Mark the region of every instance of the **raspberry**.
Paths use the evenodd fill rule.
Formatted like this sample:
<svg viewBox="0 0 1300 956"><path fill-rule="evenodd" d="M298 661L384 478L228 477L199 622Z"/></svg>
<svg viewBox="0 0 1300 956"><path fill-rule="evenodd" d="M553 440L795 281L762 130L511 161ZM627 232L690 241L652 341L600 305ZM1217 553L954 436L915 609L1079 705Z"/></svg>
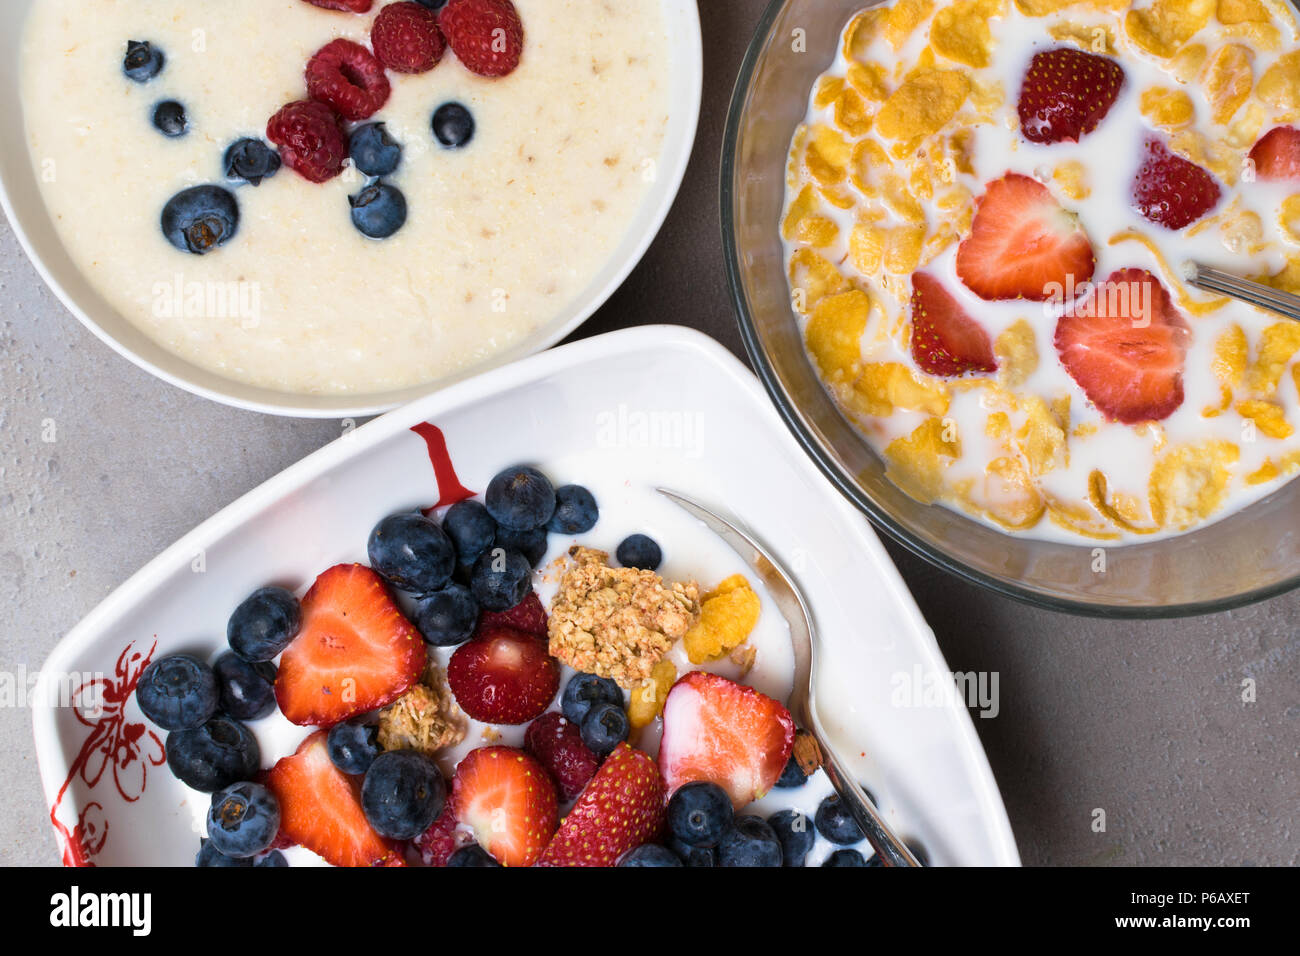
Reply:
<svg viewBox="0 0 1300 956"><path fill-rule="evenodd" d="M415 847L419 852L426 866L445 867L449 858L466 840L457 831L458 824L457 813L450 793L442 813L424 833L413 841Z"/></svg>
<svg viewBox="0 0 1300 956"><path fill-rule="evenodd" d="M509 610L500 612L482 611L475 633L498 626L510 627L546 641L548 634L548 617L540 600L534 592L530 592L519 604Z"/></svg>
<svg viewBox="0 0 1300 956"><path fill-rule="evenodd" d="M438 24L453 52L470 71L482 76L495 77L508 75L518 66L523 51L524 31L517 11L511 0L450 0L438 15Z"/></svg>
<svg viewBox="0 0 1300 956"><path fill-rule="evenodd" d="M438 28L436 16L427 8L418 3L406 1L386 5L380 12L372 25L371 40L375 56L386 67L398 73L417 74L429 71L439 63L447 45Z"/></svg>
<svg viewBox="0 0 1300 956"><path fill-rule="evenodd" d="M306 0L311 4L320 8L357 13L367 13L371 8L373 0Z"/></svg>
<svg viewBox="0 0 1300 956"><path fill-rule="evenodd" d="M340 128L338 116L328 105L312 100L292 102L282 108L272 117L267 126L267 138L278 147L284 164L311 182L322 183L338 175L348 154L347 142Z"/></svg>
<svg viewBox="0 0 1300 956"><path fill-rule="evenodd" d="M525 737L525 747L550 774L555 781L562 799L566 801L575 799L594 775L600 764L600 759L584 744L579 727L566 719L558 712L547 712L528 725Z"/></svg>
<svg viewBox="0 0 1300 956"><path fill-rule="evenodd" d="M380 109L388 99L391 89L382 65L368 49L350 40L336 39L325 46L312 57L306 68L307 87L310 98L329 104L347 120L356 121L368 118Z"/></svg>

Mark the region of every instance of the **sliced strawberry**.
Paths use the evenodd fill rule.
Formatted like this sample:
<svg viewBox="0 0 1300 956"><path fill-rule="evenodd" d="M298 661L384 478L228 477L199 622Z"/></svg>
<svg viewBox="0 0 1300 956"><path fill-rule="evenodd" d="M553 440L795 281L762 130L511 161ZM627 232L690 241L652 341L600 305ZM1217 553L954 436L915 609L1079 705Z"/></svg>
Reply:
<svg viewBox="0 0 1300 956"><path fill-rule="evenodd" d="M919 367L927 373L945 377L956 377L972 372L996 372L997 364L988 334L961 306L936 279L924 272L912 275L913 291L911 302L912 330L912 354Z"/></svg>
<svg viewBox="0 0 1300 956"><path fill-rule="evenodd" d="M553 784L546 772L531 755L503 745L475 749L465 756L457 767L452 786L453 799L460 822L471 828L478 843L504 866L530 866L537 862L556 830L558 819L557 799Z"/></svg>
<svg viewBox="0 0 1300 956"><path fill-rule="evenodd" d="M427 830L413 841L415 847L420 853L425 866L445 867L452 854L469 839L458 830L459 821L453 797L450 793L441 814Z"/></svg>
<svg viewBox="0 0 1300 956"><path fill-rule="evenodd" d="M1095 406L1110 420L1131 424L1168 418L1184 401L1182 374L1189 329L1160 281L1144 269L1119 270L1097 286L1092 296L1075 305L1059 320L1054 341L1063 365Z"/></svg>
<svg viewBox="0 0 1300 956"><path fill-rule="evenodd" d="M508 627L494 626L479 629L475 638L457 648L448 663L447 678L458 704L471 718L493 724L520 724L528 722L546 710L559 689L560 665L548 652L547 646L530 635Z"/></svg>
<svg viewBox="0 0 1300 956"><path fill-rule="evenodd" d="M988 184L985 193L977 201L970 235L960 244L956 258L957 273L964 284L984 300L1024 299L1037 302L1062 297L1067 289L1091 280L1096 265L1092 246L1077 217L1060 206L1042 183L1021 174L1010 173Z"/></svg>
<svg viewBox="0 0 1300 956"><path fill-rule="evenodd" d="M1268 181L1283 180L1300 181L1300 130L1290 126L1280 126L1271 130L1258 140L1249 155L1254 164L1257 179Z"/></svg>
<svg viewBox="0 0 1300 956"><path fill-rule="evenodd" d="M302 845L335 866L404 865L397 844L380 836L369 826L360 801L360 778L349 776L338 770L329 758L326 731L319 731L307 737L294 754L280 759L267 774L266 785L277 798L281 813L280 836L291 845Z"/></svg>
<svg viewBox="0 0 1300 956"><path fill-rule="evenodd" d="M493 627L505 626L534 636L542 640L547 640L548 617L539 597L531 591L521 602L509 610L499 612L482 610L475 635Z"/></svg>
<svg viewBox="0 0 1300 956"><path fill-rule="evenodd" d="M1173 230L1182 229L1206 215L1218 204L1221 194L1220 186L1208 172L1190 161L1170 152L1161 140L1153 138L1146 141L1145 159L1134 180L1132 191L1134 207L1149 221Z"/></svg>
<svg viewBox="0 0 1300 956"><path fill-rule="evenodd" d="M613 867L624 853L656 838L664 824L666 793L664 781L653 760L646 754L620 742L584 790L571 811L564 819L541 859L541 866Z"/></svg>
<svg viewBox="0 0 1300 956"><path fill-rule="evenodd" d="M1023 82L1018 107L1022 134L1030 141L1039 143L1074 142L1096 129L1116 101L1126 74L1114 59L1066 47L1035 53Z"/></svg>
<svg viewBox="0 0 1300 956"><path fill-rule="evenodd" d="M663 733L658 763L670 792L695 779L713 782L728 792L737 811L768 792L780 777L794 747L795 727L791 715L781 703L749 687L706 672L689 672L672 687L665 701Z"/></svg>
<svg viewBox="0 0 1300 956"><path fill-rule="evenodd" d="M557 712L548 712L540 716L528 726L525 737L525 746L538 760L556 782L560 797L565 801L574 800L596 773L602 761L583 743L580 728Z"/></svg>
<svg viewBox="0 0 1300 956"><path fill-rule="evenodd" d="M370 569L356 564L334 566L320 575L302 601L302 621L299 633L282 655L275 683L276 700L285 717L296 724L328 726L386 705L404 694L416 681L426 665L425 645L417 629L403 616L380 577Z"/></svg>

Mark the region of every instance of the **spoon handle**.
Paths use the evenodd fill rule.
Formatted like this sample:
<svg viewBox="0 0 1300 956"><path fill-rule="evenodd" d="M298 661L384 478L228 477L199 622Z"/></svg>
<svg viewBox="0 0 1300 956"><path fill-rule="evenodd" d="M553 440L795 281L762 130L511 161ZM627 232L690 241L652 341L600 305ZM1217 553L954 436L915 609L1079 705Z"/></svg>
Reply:
<svg viewBox="0 0 1300 956"><path fill-rule="evenodd" d="M907 847L892 833L855 779L845 768L833 750L827 744L819 730L813 729L823 760L822 767L843 803L863 831L882 862L887 866L917 867L921 865Z"/></svg>
<svg viewBox="0 0 1300 956"><path fill-rule="evenodd" d="M1300 321L1300 296L1262 284L1258 282L1195 263L1188 263L1186 267L1186 278L1190 284L1204 291L1233 298L1250 305Z"/></svg>

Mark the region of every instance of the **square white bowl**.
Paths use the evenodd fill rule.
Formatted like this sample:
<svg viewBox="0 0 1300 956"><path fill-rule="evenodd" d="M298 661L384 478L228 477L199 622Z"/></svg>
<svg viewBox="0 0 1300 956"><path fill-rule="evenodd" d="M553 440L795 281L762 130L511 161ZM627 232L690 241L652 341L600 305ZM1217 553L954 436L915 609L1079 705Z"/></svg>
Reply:
<svg viewBox="0 0 1300 956"><path fill-rule="evenodd" d="M935 639L867 521L840 496L797 446L752 374L713 340L689 329L661 325L614 333L556 349L449 387L366 425L296 464L217 514L167 550L113 593L62 640L42 669L34 718L37 750L46 799L66 863L190 865L197 847L195 793L176 781L161 762L161 734L142 717L130 691L148 653L158 656L187 649L209 657L224 647L225 623L236 603L269 581L299 590L332 563L364 560L368 531L385 514L437 501L438 489L423 441L409 429L427 421L442 429L456 473L467 487L480 490L501 467L516 461L562 462L573 479L588 482L599 499L667 485L739 518L798 578L823 641L818 684L821 722L902 836L921 840L934 864L1013 865L1019 861L1006 813L969 715L950 695L897 703L898 682L952 684ZM267 766L307 734L276 716L254 724ZM689 422L695 440L641 440L637 424L657 415L660 422ZM89 715L65 699L102 674L103 713ZM670 518L646 513L647 531Z"/></svg>
<svg viewBox="0 0 1300 956"><path fill-rule="evenodd" d="M44 281L78 320L115 351L151 374L193 393L232 406L281 415L314 418L364 417L389 410L453 382L551 347L575 330L614 293L641 259L661 227L677 195L692 152L698 122L703 82L702 40L696 0L662 0L671 51L669 90L670 115L656 177L618 246L588 287L559 315L527 337L479 365L433 381L393 391L365 395L325 396L288 393L237 382L182 359L154 341L107 303L75 265L61 241L43 201L29 150L21 93L21 46L27 13L39 0L7 0L0 4L0 144L0 202L20 242Z"/></svg>

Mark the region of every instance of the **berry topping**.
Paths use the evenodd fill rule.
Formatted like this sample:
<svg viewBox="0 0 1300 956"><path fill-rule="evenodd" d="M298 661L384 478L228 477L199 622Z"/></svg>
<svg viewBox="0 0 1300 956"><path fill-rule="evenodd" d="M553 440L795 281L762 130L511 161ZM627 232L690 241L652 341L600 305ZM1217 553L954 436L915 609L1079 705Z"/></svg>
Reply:
<svg viewBox="0 0 1300 956"><path fill-rule="evenodd" d="M394 750L378 755L366 772L361 790L361 802L366 818L377 833L393 839L408 840L421 835L433 824L443 810L446 796L446 784L438 768L431 758L416 750Z"/></svg>
<svg viewBox="0 0 1300 956"><path fill-rule="evenodd" d="M239 782L214 794L207 817L207 830L209 841L216 850L229 857L240 858L252 857L270 848L278 833L280 822L280 807L275 797L265 786L250 782Z"/></svg>
<svg viewBox="0 0 1300 956"><path fill-rule="evenodd" d="M536 468L521 465L509 468L497 474L489 484L484 497L487 510L502 528L522 531L545 527L555 512L556 494L550 481Z"/></svg>
<svg viewBox="0 0 1300 956"><path fill-rule="evenodd" d="M725 832L718 846L718 862L721 867L780 867L783 861L781 844L772 827L760 817L749 815L735 817L733 825Z"/></svg>
<svg viewBox="0 0 1300 956"><path fill-rule="evenodd" d="M447 796L442 813L427 830L413 841L414 845L418 850L425 865L437 867L448 866L450 858L466 839L458 830L459 823L454 801L454 780L453 787Z"/></svg>
<svg viewBox="0 0 1300 956"><path fill-rule="evenodd" d="M325 9L357 13L366 13L371 9L373 0L306 0L313 5Z"/></svg>
<svg viewBox="0 0 1300 956"><path fill-rule="evenodd" d="M384 123L368 123L356 128L349 137L349 154L355 166L362 174L372 177L380 177L393 173L400 163L402 152L401 146L389 136Z"/></svg>
<svg viewBox="0 0 1300 956"><path fill-rule="evenodd" d="M219 684L214 672L206 663L190 655L178 654L161 658L151 663L142 674L136 689L136 701L145 717L161 728L168 731L186 730L202 726L216 711L219 700Z"/></svg>
<svg viewBox="0 0 1300 956"><path fill-rule="evenodd" d="M1191 333L1159 279L1144 270L1128 269L1116 272L1097 286L1090 297L1074 305L1058 322L1054 341L1062 363L1090 400L1109 419L1127 424L1165 419L1181 406L1184 396L1182 376L1186 346Z"/></svg>
<svg viewBox="0 0 1300 956"><path fill-rule="evenodd" d="M516 606L530 593L532 586L531 578L532 568L528 559L519 552L499 547L492 547L481 555L474 563L470 578L471 591L482 609L489 611L506 611Z"/></svg>
<svg viewBox="0 0 1300 956"><path fill-rule="evenodd" d="M630 723L626 713L621 705L601 702L593 705L581 723L581 736L583 741L592 752L602 757L612 752L618 744L627 740L630 730Z"/></svg>
<svg viewBox="0 0 1300 956"><path fill-rule="evenodd" d="M411 593L428 594L441 589L450 580L455 562L454 546L437 522L417 512L406 512L388 516L378 523L372 531L368 541L368 556L371 566L391 584Z"/></svg>
<svg viewBox="0 0 1300 956"><path fill-rule="evenodd" d="M825 867L866 867L871 866L859 851L851 849L840 849L830 853L821 865Z"/></svg>
<svg viewBox="0 0 1300 956"><path fill-rule="evenodd" d="M245 138L232 143L223 156L223 169L228 179L238 182L246 182L256 187L265 179L273 177L281 166L281 157L262 140L253 138Z"/></svg>
<svg viewBox="0 0 1300 956"><path fill-rule="evenodd" d="M371 43L375 56L385 67L399 73L418 74L431 70L439 63L445 51L446 43L438 27L436 15L426 7L414 2L396 2L384 6L373 22L371 30Z"/></svg>
<svg viewBox="0 0 1300 956"><path fill-rule="evenodd" d="M352 775L364 775L381 751L378 742L378 725L362 723L358 721L348 721L334 725L329 731L327 737L328 754L333 764L342 772Z"/></svg>
<svg viewBox="0 0 1300 956"><path fill-rule="evenodd" d="M567 720L558 712L549 712L540 716L528 726L525 736L525 747L549 773L556 784L560 798L566 802L575 799L594 775L600 764L600 759L584 744L578 726Z"/></svg>
<svg viewBox="0 0 1300 956"><path fill-rule="evenodd" d="M526 559L532 568L536 568L544 557L548 547L548 540L545 528L538 528L520 531L503 528L498 528L494 544L498 548L519 553Z"/></svg>
<svg viewBox="0 0 1300 956"><path fill-rule="evenodd" d="M547 639L548 616L539 598L534 592L530 592L524 599L507 611L484 611L480 618L480 627L484 629L495 626L505 626L531 635L543 640Z"/></svg>
<svg viewBox="0 0 1300 956"><path fill-rule="evenodd" d="M815 813L814 819L816 830L830 842L841 845L850 845L858 843L865 839L865 834L855 819L844 805L839 796L835 794L831 794L821 801Z"/></svg>
<svg viewBox="0 0 1300 956"><path fill-rule="evenodd" d="M555 511L547 526L547 530L554 533L566 535L582 534L591 530L598 521L599 512L596 500L590 491L582 486L572 484L563 486L556 490L557 503Z"/></svg>
<svg viewBox="0 0 1300 956"><path fill-rule="evenodd" d="M912 275L913 291L911 302L912 332L911 348L914 360L923 371L937 376L956 377L972 372L985 373L997 371L997 364L988 334L961 306L936 279L925 273L918 272Z"/></svg>
<svg viewBox="0 0 1300 956"><path fill-rule="evenodd" d="M618 867L648 867L652 868L671 867L683 867L683 863L670 849L654 844L643 844L624 855L617 864Z"/></svg>
<svg viewBox="0 0 1300 956"><path fill-rule="evenodd" d="M452 785L454 802L459 821L473 830L476 841L504 866L530 866L537 862L556 830L558 811L555 790L545 770L529 754L514 748L496 746L474 749L458 764Z"/></svg>
<svg viewBox="0 0 1300 956"><path fill-rule="evenodd" d="M664 823L665 784L653 759L621 742L599 769L564 820L542 856L541 866L609 867L615 865L624 854L655 838Z"/></svg>
<svg viewBox="0 0 1300 956"><path fill-rule="evenodd" d="M660 546L650 537L639 533L628 536L617 547L615 557L622 566L655 572L663 560Z"/></svg>
<svg viewBox="0 0 1300 956"><path fill-rule="evenodd" d="M448 102L438 107L433 114L431 126L436 140L444 147L451 149L463 147L473 138L476 127L475 121L470 111L460 103Z"/></svg>
<svg viewBox="0 0 1300 956"><path fill-rule="evenodd" d="M670 792L695 779L714 782L728 793L736 810L767 793L779 778L791 753L795 732L793 719L781 703L757 691L714 674L696 671L688 674L676 683L665 700L663 735L659 753L659 765Z"/></svg>
<svg viewBox="0 0 1300 956"><path fill-rule="evenodd" d="M619 707L623 707L623 693L617 683L611 679L588 673L578 673L571 678L565 686L561 704L563 714L571 723L580 726L592 707L600 703L608 703Z"/></svg>
<svg viewBox="0 0 1300 956"><path fill-rule="evenodd" d="M326 104L308 100L290 103L278 111L268 122L267 138L279 148L284 164L309 181L319 183L329 180L341 172L348 153L346 140L341 130L338 115Z"/></svg>
<svg viewBox="0 0 1300 956"><path fill-rule="evenodd" d="M185 109L182 104L174 100L167 100L159 103L155 106L152 116L152 122L156 129L164 135L170 138L176 138L184 135L188 132L189 126Z"/></svg>
<svg viewBox="0 0 1300 956"><path fill-rule="evenodd" d="M1249 155L1254 165L1257 179L1268 181L1277 180L1300 181L1300 131L1291 126L1281 126L1268 131L1253 147Z"/></svg>
<svg viewBox="0 0 1300 956"><path fill-rule="evenodd" d="M197 728L170 732L164 742L168 769L184 784L202 792L212 793L234 783L251 779L258 771L260 764L260 750L256 739L242 723L219 714Z"/></svg>
<svg viewBox="0 0 1300 956"><path fill-rule="evenodd" d="M460 646L453 654L447 666L447 679L461 709L473 719L496 724L523 724L543 713L554 698L559 686L560 671L558 663L548 652L546 646L531 636L506 627L481 628L473 640Z"/></svg>
<svg viewBox="0 0 1300 956"><path fill-rule="evenodd" d="M498 526L483 504L477 500L467 499L451 506L443 517L442 527L453 542L460 558L465 561L473 560L492 545Z"/></svg>
<svg viewBox="0 0 1300 956"><path fill-rule="evenodd" d="M253 593L238 606L228 621L227 638L232 649L247 661L270 661L279 654L290 644L300 628L301 614L299 603L292 593L280 587L264 587Z"/></svg>
<svg viewBox="0 0 1300 956"><path fill-rule="evenodd" d="M231 651L226 651L218 657L213 666L219 687L221 710L226 714L239 720L256 720L267 716L275 710L274 682L277 668L269 662L248 662Z"/></svg>
<svg viewBox="0 0 1300 956"><path fill-rule="evenodd" d="M250 867L255 865L252 859L230 857L218 851L213 843L208 838L201 838L200 843L200 849L196 855L194 865L199 868L218 867Z"/></svg>
<svg viewBox="0 0 1300 956"><path fill-rule="evenodd" d="M345 120L358 121L370 117L387 103L391 89L382 65L366 47L348 39L336 39L322 47L310 60L305 70L309 98L331 105Z"/></svg>
<svg viewBox="0 0 1300 956"><path fill-rule="evenodd" d="M424 643L418 632L397 607L377 573L361 565L338 565L322 573L302 600L302 630L282 655L275 693L284 716L293 723L328 726L389 704L407 691L423 671L426 661Z"/></svg>
<svg viewBox="0 0 1300 956"><path fill-rule="evenodd" d="M374 831L367 820L360 801L361 781L338 770L329 759L324 730L308 736L293 755L280 759L268 773L266 784L279 801L281 812L281 834L294 844L303 846L335 866L402 865L396 845Z"/></svg>
<svg viewBox="0 0 1300 956"><path fill-rule="evenodd" d="M127 48L123 63L123 72L130 79L139 83L148 82L160 73L165 63L164 54L149 42L132 40L127 42Z"/></svg>
<svg viewBox="0 0 1300 956"><path fill-rule="evenodd" d="M403 193L394 186L384 183L376 183L368 186L359 193L349 197L352 222L359 232L371 239L385 239L396 233L405 223L407 216L407 205Z"/></svg>
<svg viewBox="0 0 1300 956"><path fill-rule="evenodd" d="M673 838L690 847L711 847L717 845L725 832L731 825L735 815L729 794L716 784L705 781L693 781L680 787L672 794L667 807L667 823Z"/></svg>
<svg viewBox="0 0 1300 956"><path fill-rule="evenodd" d="M783 867L802 867L806 857L813 847L815 840L814 825L804 814L792 809L785 809L769 817L767 821L781 844Z"/></svg>
<svg viewBox="0 0 1300 956"><path fill-rule="evenodd" d="M518 66L523 51L524 31L517 11L511 0L449 0L438 15L438 24L451 49L466 68L480 76L497 77L509 74Z"/></svg>
<svg viewBox="0 0 1300 956"><path fill-rule="evenodd" d="M1145 145L1145 159L1133 183L1133 200L1135 208L1149 221L1173 230L1182 229L1206 215L1218 204L1221 193L1219 185L1207 171L1187 160L1170 152L1162 141L1152 138Z"/></svg>
<svg viewBox="0 0 1300 956"><path fill-rule="evenodd" d="M435 646L456 646L468 640L474 633L479 617L479 607L468 587L452 582L442 589L419 599L415 607L414 620L426 642Z"/></svg>
<svg viewBox="0 0 1300 956"><path fill-rule="evenodd" d="M1124 70L1114 59L1071 48L1059 48L1035 54L1023 81L1018 108L1022 134L1030 141L1039 143L1074 142L1097 128L1115 102L1125 78Z"/></svg>
<svg viewBox="0 0 1300 956"><path fill-rule="evenodd" d="M229 241L237 233L240 217L238 203L231 192L219 186L202 185L187 188L173 196L164 207L161 216L161 229L168 241L177 249L198 255L204 255Z"/></svg>
<svg viewBox="0 0 1300 956"><path fill-rule="evenodd" d="M985 300L1024 299L1037 302L1063 297L1065 291L1090 280L1096 266L1093 248L1077 217L1057 204L1045 186L1028 176L1011 173L988 184L985 193L977 201L970 235L960 243L956 258L957 275L966 286Z"/></svg>

